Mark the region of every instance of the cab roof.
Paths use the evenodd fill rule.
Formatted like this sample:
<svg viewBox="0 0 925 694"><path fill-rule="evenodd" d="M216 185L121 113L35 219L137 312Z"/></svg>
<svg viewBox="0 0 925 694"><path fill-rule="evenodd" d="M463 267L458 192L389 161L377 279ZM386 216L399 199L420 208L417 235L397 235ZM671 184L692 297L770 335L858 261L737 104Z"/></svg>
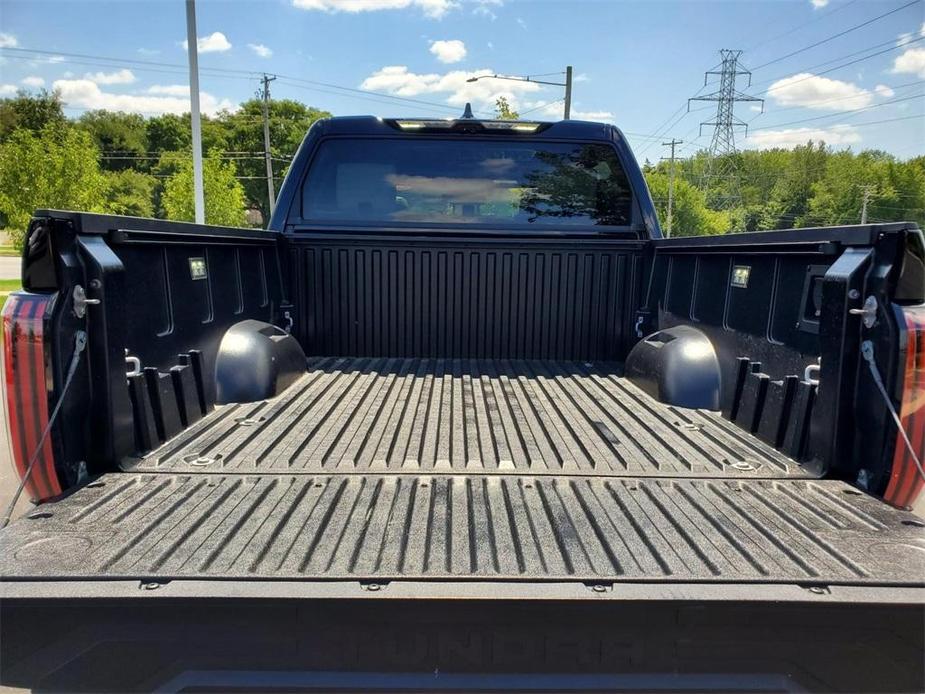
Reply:
<svg viewBox="0 0 925 694"><path fill-rule="evenodd" d="M544 121L525 120L520 121L467 118L450 119L424 118L383 118L372 116L343 116L323 119L316 122L313 127L319 135L330 135L393 136L397 133L413 134L419 132L455 134L478 133L517 136L529 136L556 139L585 139L610 141L623 138L622 133L613 125L580 120Z"/></svg>

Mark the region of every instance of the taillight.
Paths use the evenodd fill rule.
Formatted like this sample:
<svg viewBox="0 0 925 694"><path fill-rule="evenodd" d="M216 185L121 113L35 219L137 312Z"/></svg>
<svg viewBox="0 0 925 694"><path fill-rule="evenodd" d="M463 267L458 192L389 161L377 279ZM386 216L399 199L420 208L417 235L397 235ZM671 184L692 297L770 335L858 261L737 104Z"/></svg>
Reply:
<svg viewBox="0 0 925 694"><path fill-rule="evenodd" d="M920 461L925 457L925 306L904 309L907 332L907 351L904 371L902 403L899 415L905 431ZM913 505L925 485L920 472L903 438L897 434L890 480L883 499L898 507L908 507Z"/></svg>
<svg viewBox="0 0 925 694"><path fill-rule="evenodd" d="M22 479L49 419L48 397L53 383L46 365L44 344L45 320L51 317L54 295L15 292L9 296L2 311L5 390L12 458L18 477ZM36 502L58 495L62 490L55 468L51 436L46 437L25 487L27 493Z"/></svg>

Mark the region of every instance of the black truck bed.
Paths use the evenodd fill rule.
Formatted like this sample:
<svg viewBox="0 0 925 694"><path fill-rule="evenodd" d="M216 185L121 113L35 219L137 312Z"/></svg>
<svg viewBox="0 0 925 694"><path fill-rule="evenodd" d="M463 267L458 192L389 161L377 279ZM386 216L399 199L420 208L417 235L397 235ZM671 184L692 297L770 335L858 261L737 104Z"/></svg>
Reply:
<svg viewBox="0 0 925 694"><path fill-rule="evenodd" d="M800 465L723 419L718 413L678 408L658 403L621 376L619 365L555 361L313 358L306 376L273 401L224 407L138 463L132 469L178 472L330 472L511 474L658 477L786 478L810 476Z"/></svg>
<svg viewBox="0 0 925 694"><path fill-rule="evenodd" d="M716 584L731 583L922 586L925 575L925 533L912 514L897 511L837 480L814 480L805 469L713 413L678 409L659 404L618 376L614 366L564 362L316 359L307 374L277 399L221 408L145 459L125 462L126 472L107 474L60 502L44 506L0 535L0 572L8 583L59 578L160 580L199 579L414 581L625 582Z"/></svg>

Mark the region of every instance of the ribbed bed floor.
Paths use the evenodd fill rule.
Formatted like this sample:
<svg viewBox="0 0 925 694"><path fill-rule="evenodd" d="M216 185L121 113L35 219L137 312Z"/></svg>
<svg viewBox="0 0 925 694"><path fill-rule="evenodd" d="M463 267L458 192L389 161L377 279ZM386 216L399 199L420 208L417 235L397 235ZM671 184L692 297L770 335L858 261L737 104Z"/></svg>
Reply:
<svg viewBox="0 0 925 694"><path fill-rule="evenodd" d="M837 481L793 480L686 480L466 475L246 475L113 473L105 476L65 500L44 506L0 533L0 574L5 580L70 576L110 578L425 579L728 581L922 584L925 562L921 546L924 531L912 523L913 515L895 510Z"/></svg>
<svg viewBox="0 0 925 694"><path fill-rule="evenodd" d="M603 365L533 362L319 359L284 395L267 402L221 408L146 459L125 464L134 471L107 474L59 502L46 504L0 533L0 575L6 581L73 577L145 580L182 578L223 579L610 581L818 583L923 585L925 532L911 514L895 510L837 480L813 480L797 465L712 413L681 410L658 404Z"/></svg>
<svg viewBox="0 0 925 694"><path fill-rule="evenodd" d="M681 409L659 403L619 376L616 365L537 361L320 358L311 362L308 373L279 397L265 402L223 407L142 460L126 465L131 469L179 472L321 472L519 474L755 478L808 477L800 465L731 424L716 413Z"/></svg>

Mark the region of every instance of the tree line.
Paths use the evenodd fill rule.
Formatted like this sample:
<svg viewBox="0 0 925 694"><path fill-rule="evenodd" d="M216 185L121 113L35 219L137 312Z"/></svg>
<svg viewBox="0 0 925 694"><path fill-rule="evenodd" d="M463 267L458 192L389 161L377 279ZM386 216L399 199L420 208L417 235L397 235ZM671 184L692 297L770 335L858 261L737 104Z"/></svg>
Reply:
<svg viewBox="0 0 925 694"><path fill-rule="evenodd" d="M902 161L883 151L867 150L856 153L849 150L836 150L820 142L809 142L791 149L748 150L711 161L705 151L688 158L676 160L673 214L673 235L701 235L776 229L793 229L820 226L855 224L860 223L867 196L867 222L912 221L925 228L925 157L921 156ZM644 171L663 228L666 224L671 162L662 161L655 165L645 162Z"/></svg>
<svg viewBox="0 0 925 694"><path fill-rule="evenodd" d="M193 220L190 114L152 116L97 110L69 119L57 94L44 91L0 100L0 227L6 228L17 247L34 208L52 207L181 220ZM818 141L793 148L743 152L711 161L705 151L675 162L673 235L694 235L858 223L866 195L868 221L914 221L925 227L925 156L902 161L882 151L835 150ZM254 98L241 104L239 110L202 118L206 222L234 226L259 226L269 219L261 102ZM273 100L269 107L271 152L277 189L309 125L330 113L292 100ZM645 163L643 169L662 224L666 223L669 183L669 162ZM498 101L498 118L518 118L505 102Z"/></svg>
<svg viewBox="0 0 925 694"><path fill-rule="evenodd" d="M0 100L0 227L5 228L18 248L34 208L49 207L192 221L194 217L192 186L191 131L189 114L151 116L101 110L86 111L75 119L67 118L57 93L43 91L35 94L19 93L14 97ZM244 102L237 111L202 117L203 172L207 223L235 226L259 226L269 219L261 101L255 99ZM303 136L314 121L332 114L295 101L274 99L269 106L270 142L276 188L280 185Z"/></svg>

